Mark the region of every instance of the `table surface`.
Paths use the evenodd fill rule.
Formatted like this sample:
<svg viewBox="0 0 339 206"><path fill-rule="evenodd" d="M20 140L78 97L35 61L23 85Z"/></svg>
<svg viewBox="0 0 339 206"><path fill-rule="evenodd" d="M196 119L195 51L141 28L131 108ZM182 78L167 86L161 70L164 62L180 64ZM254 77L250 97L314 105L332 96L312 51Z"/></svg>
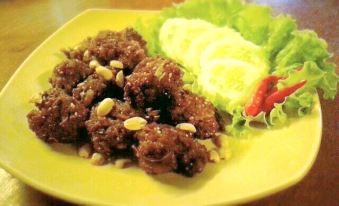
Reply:
<svg viewBox="0 0 339 206"><path fill-rule="evenodd" d="M10 77L27 56L44 40L63 24L87 8L159 9L181 1L161 0L105 0L101 1L49 0L22 1L16 0L0 0L0 62L1 68L0 89L2 89ZM323 133L321 147L316 162L307 176L295 186L266 198L247 204L252 206L275 205L337 205L339 190L339 150L338 146L339 114L339 97L332 101L326 101L321 99L323 119ZM300 28L308 28L314 30L329 43L329 49L334 55L334 62L339 66L339 0L257 0L254 2L271 5L275 14L283 12L289 13L296 18ZM5 202L12 205L73 205L44 194L24 184L0 168L0 203Z"/></svg>

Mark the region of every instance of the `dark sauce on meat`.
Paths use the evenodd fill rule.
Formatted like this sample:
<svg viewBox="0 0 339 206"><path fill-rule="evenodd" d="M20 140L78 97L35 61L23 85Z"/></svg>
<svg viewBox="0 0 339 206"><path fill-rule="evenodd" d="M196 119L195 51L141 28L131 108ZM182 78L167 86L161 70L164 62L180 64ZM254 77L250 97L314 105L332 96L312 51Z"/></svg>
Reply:
<svg viewBox="0 0 339 206"><path fill-rule="evenodd" d="M192 176L202 171L209 158L209 151L195 139L214 138L220 128L216 111L212 104L203 98L183 89L182 74L180 67L170 60L162 57L147 57L146 43L139 34L130 28L118 32L108 31L99 32L97 36L85 40L75 48L63 50L67 59L56 66L49 81L53 87L42 94L42 102L36 103L36 107L27 115L29 126L36 134L40 138L48 143L54 142L65 143L85 142L90 144L94 152L101 154L107 160L122 157L136 161L140 168L151 174L159 174L169 172L175 172L188 176ZM147 125L137 131L129 130L125 127L124 122L132 117L141 117L147 120ZM97 114L98 106L105 98L111 98L113 102L112 109L104 117ZM111 81L95 71L97 70L89 65L94 60L111 72L113 77ZM121 68L113 68L109 65L111 60L120 61L123 65L123 85L118 84L116 77ZM176 124L185 122L192 123L198 132L194 133L176 128Z"/></svg>

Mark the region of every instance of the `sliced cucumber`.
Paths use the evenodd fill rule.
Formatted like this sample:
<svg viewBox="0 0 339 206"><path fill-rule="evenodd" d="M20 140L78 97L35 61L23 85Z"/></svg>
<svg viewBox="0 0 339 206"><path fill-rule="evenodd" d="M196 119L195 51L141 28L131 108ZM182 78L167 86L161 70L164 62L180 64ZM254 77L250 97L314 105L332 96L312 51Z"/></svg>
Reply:
<svg viewBox="0 0 339 206"><path fill-rule="evenodd" d="M188 78L184 79L186 83L192 83L192 88L209 99L217 107L231 113L239 106L244 106L251 96L258 83L268 72L268 67L267 58L262 48L246 40L237 32L230 28L226 27L219 28L205 21L197 19L191 19L176 18L169 19L165 22L160 30L159 38L162 49L168 57L183 65L191 76L186 76L196 78L196 80Z"/></svg>
<svg viewBox="0 0 339 206"><path fill-rule="evenodd" d="M162 26L159 33L159 41L162 49L164 53L165 52L167 56L172 58L173 56L173 42L178 36L182 34L181 32L183 23L184 25L187 20L179 18L174 18L166 21L165 22Z"/></svg>
<svg viewBox="0 0 339 206"><path fill-rule="evenodd" d="M265 76L260 72L258 72L257 67L247 62L235 59L219 59L217 60L209 61L209 64L204 67L200 74L198 78L198 82L200 86L200 90L204 96L208 98L211 101L217 106L222 106L225 111L231 112L238 106L243 106L247 102L254 90L257 86L258 82Z"/></svg>
<svg viewBox="0 0 339 206"><path fill-rule="evenodd" d="M198 19L173 18L166 21L163 25L160 30L160 34L159 39L164 52L171 58L177 61L182 64L184 64L184 57L187 55L190 44L191 46L191 41L204 32L211 29L217 27L206 21Z"/></svg>
<svg viewBox="0 0 339 206"><path fill-rule="evenodd" d="M193 40L189 48L188 53L185 57L185 66L188 67L197 76L200 71L200 57L203 51L212 43L221 39L229 38L230 39L243 39L239 33L232 29L228 27L220 27L222 28L217 28L209 30L203 33Z"/></svg>
<svg viewBox="0 0 339 206"><path fill-rule="evenodd" d="M257 67L257 72L265 72L268 68L265 56L264 50L260 47L248 41L241 39L235 39L225 38L220 40L219 40L212 43L203 51L200 57L200 66L204 69L206 65L210 64L209 62L214 60L223 59L235 59L239 60L244 61Z"/></svg>

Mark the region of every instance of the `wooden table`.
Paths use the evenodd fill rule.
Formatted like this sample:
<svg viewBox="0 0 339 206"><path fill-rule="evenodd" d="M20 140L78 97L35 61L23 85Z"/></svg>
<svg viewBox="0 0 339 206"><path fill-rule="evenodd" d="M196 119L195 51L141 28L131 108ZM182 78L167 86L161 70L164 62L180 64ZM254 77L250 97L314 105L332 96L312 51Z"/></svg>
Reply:
<svg viewBox="0 0 339 206"><path fill-rule="evenodd" d="M159 0L105 0L101 1L49 0L24 1L14 0L1 0L0 5L0 63L1 67L0 84L0 90L4 86L12 74L29 54L45 39L59 27L76 15L87 8L118 8L141 9L159 9L172 3L181 1ZM321 99L324 127L321 147L317 160L308 175L298 184L284 191L261 200L247 204L252 206L273 205L339 205L339 150L338 146L339 114L339 97L333 101L325 101ZM285 0L258 0L254 2L269 4L274 8L274 13L287 12L293 15L297 20L300 28L309 28L314 30L329 43L329 48L334 54L334 60L339 66L339 0L295 0L291 1ZM48 196L22 183L0 168L0 205L4 202L13 205L72 205Z"/></svg>

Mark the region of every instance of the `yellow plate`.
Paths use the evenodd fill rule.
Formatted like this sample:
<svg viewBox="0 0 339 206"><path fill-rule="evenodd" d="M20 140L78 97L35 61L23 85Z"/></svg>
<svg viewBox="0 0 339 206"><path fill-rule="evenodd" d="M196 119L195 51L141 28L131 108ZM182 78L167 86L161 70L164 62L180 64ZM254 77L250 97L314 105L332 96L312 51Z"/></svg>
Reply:
<svg viewBox="0 0 339 206"><path fill-rule="evenodd" d="M293 120L284 127L258 133L255 137L244 139L230 138L231 159L217 164L209 164L202 173L193 178L187 178L173 174L154 176L148 175L136 167L120 170L111 165L101 167L93 166L87 160L77 157L72 149L60 152L58 147L51 147L41 141L29 130L25 115L34 107L28 103L31 96L48 88L48 79L54 66L63 59L59 49L74 45L89 36L95 35L98 31L106 29L119 30L134 23L138 17L147 18L153 16L156 12L144 11L110 10L88 10L75 18L61 28L36 49L20 67L2 91L0 95L0 160L1 166L24 182L42 191L57 197L77 203L99 205L135 205L142 206L163 205L182 205L189 206L229 204L241 203L268 195L288 187L299 181L307 173L315 159L319 148L321 137L321 115L318 97L312 114L302 118Z"/></svg>

